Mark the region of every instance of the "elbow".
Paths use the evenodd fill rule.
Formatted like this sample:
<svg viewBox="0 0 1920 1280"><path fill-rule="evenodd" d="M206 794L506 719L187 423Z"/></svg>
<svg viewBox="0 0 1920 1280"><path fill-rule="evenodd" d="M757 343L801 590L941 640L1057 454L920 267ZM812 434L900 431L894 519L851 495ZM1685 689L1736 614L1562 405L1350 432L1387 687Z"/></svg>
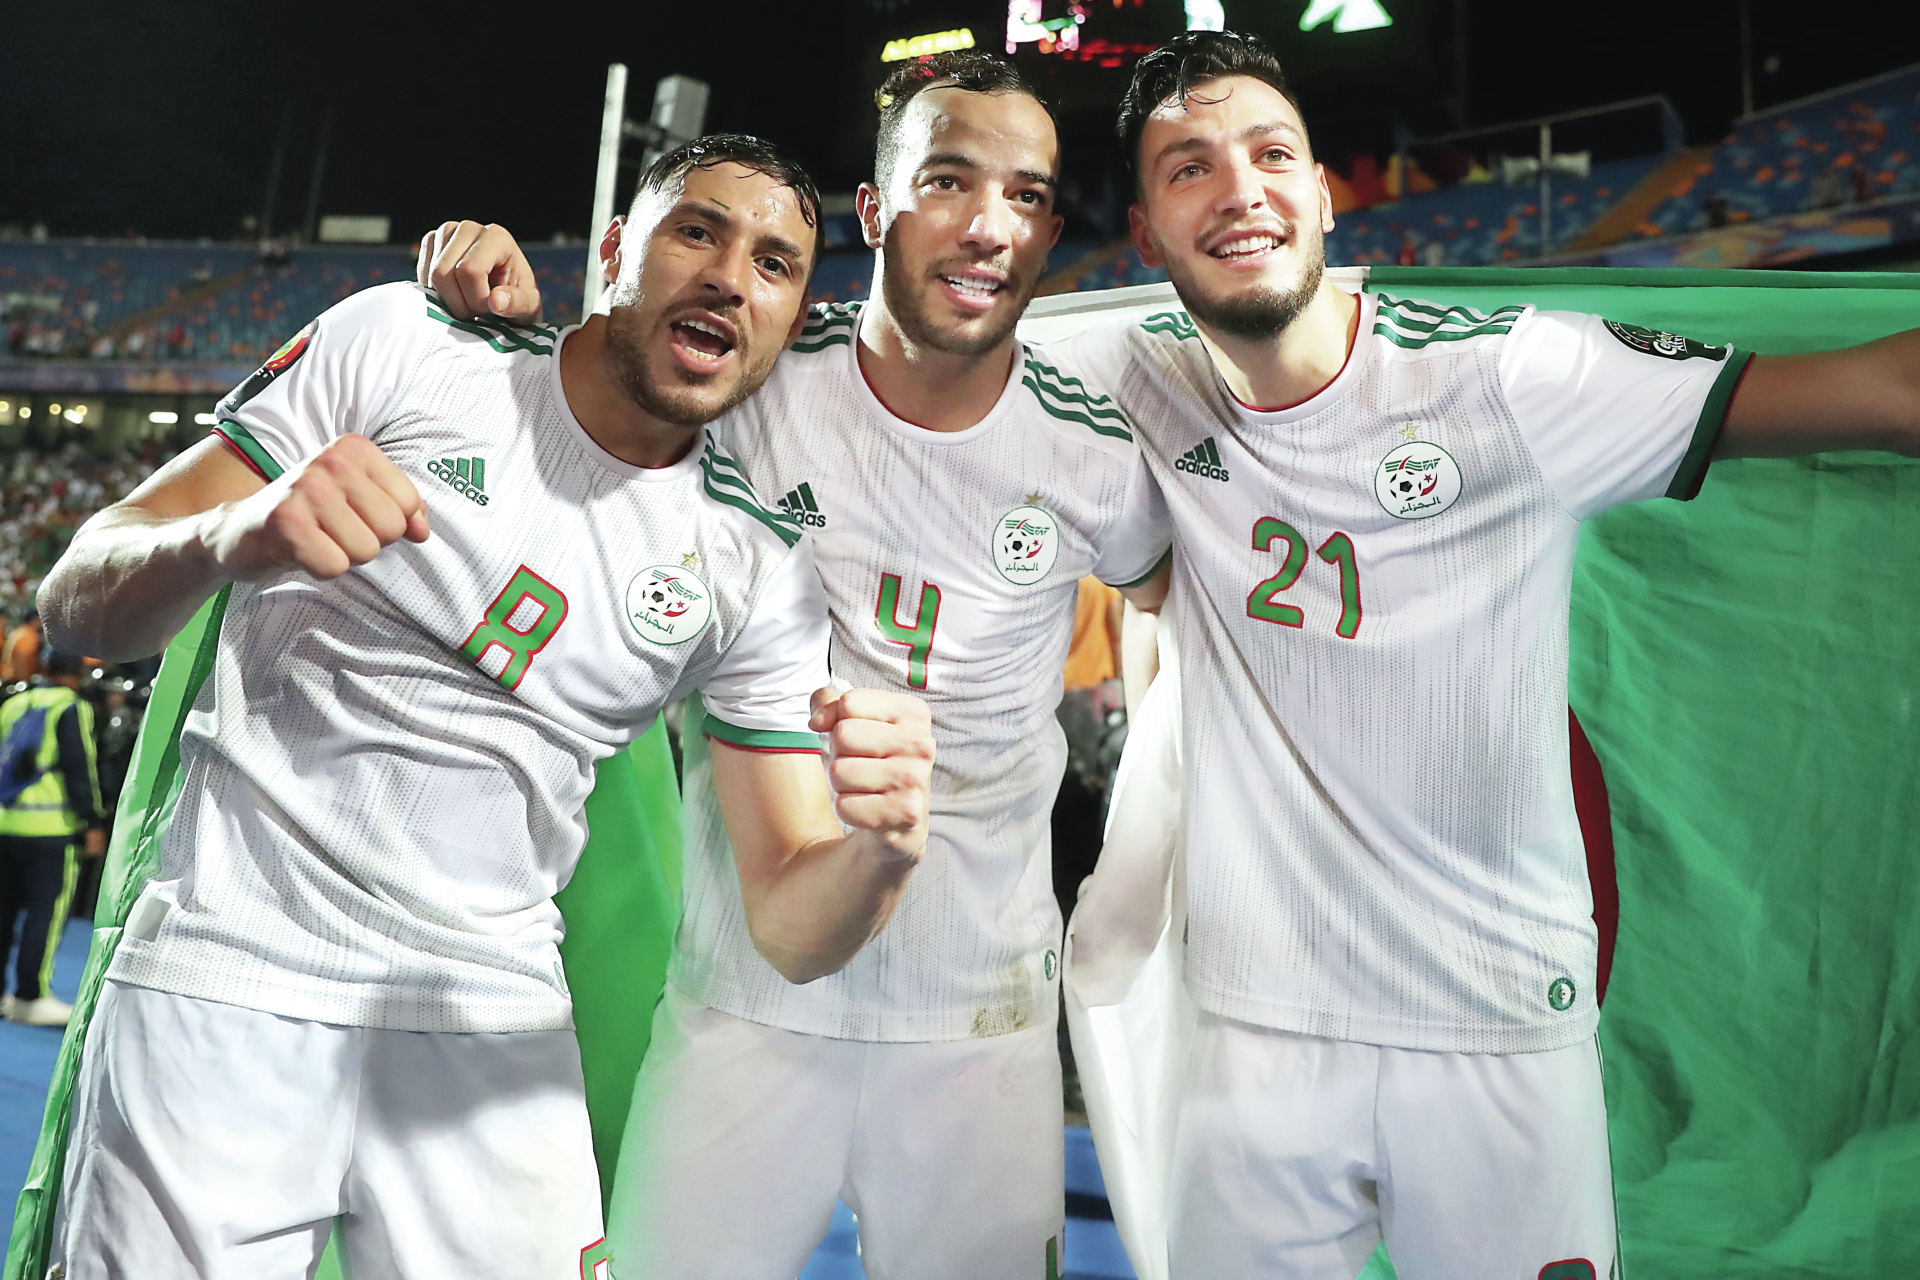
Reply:
<svg viewBox="0 0 1920 1280"><path fill-rule="evenodd" d="M833 955L816 948L806 948L766 937L750 927L755 948L786 981L795 986L805 985L838 972L851 957Z"/></svg>
<svg viewBox="0 0 1920 1280"><path fill-rule="evenodd" d="M81 611L77 608L67 558L62 557L45 576L35 595L35 604L40 614L45 644L51 649L62 653L85 654L98 653L97 637L90 635L81 624Z"/></svg>

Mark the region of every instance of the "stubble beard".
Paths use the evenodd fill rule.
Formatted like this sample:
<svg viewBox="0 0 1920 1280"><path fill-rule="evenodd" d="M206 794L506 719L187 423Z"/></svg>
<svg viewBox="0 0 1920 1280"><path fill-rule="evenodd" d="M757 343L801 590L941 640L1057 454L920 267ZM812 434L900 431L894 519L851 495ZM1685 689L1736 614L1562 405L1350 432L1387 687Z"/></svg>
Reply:
<svg viewBox="0 0 1920 1280"><path fill-rule="evenodd" d="M882 296L890 315L902 333L914 345L958 356L977 357L986 355L1006 341L1017 325L1032 288L1010 271L1003 291L1012 294L1019 303L1008 319L989 330L974 334L958 334L941 328L933 321L926 303L929 291L915 286L932 286L938 275L918 278L911 276L890 232L882 244Z"/></svg>
<svg viewBox="0 0 1920 1280"><path fill-rule="evenodd" d="M673 387L654 375L647 362L645 336L646 320L637 314L637 295L631 300L617 299L609 312L606 349L614 376L626 396L651 417L670 425L685 428L697 428L729 412L758 390L770 373L774 356L757 363L749 363L750 350L742 340L733 353L742 363L734 385L717 406L702 393L713 384Z"/></svg>
<svg viewBox="0 0 1920 1280"><path fill-rule="evenodd" d="M1325 263L1324 237L1317 230L1311 244L1299 243L1306 260L1300 275L1292 286L1284 288L1262 285L1227 298L1209 297L1167 254L1160 255L1185 309L1196 322L1242 340L1274 339L1286 330L1318 293L1324 277Z"/></svg>

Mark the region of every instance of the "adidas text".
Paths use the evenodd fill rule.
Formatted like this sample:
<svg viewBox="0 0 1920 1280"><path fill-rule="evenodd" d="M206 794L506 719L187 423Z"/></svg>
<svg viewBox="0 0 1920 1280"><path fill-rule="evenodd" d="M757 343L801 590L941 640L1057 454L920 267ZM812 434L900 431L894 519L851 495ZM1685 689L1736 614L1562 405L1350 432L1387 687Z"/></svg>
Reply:
<svg viewBox="0 0 1920 1280"><path fill-rule="evenodd" d="M1200 477L1224 482L1230 479L1229 473L1222 463L1213 437L1208 438L1176 459L1174 468Z"/></svg>
<svg viewBox="0 0 1920 1280"><path fill-rule="evenodd" d="M783 513L789 516L805 527L824 528L827 523L826 516L819 510L809 483L804 482L780 499L777 505Z"/></svg>
<svg viewBox="0 0 1920 1280"><path fill-rule="evenodd" d="M445 482L457 492L483 507L488 505L489 499L483 488L484 480L484 462L481 458L468 459L437 459L430 462L427 468L431 474Z"/></svg>

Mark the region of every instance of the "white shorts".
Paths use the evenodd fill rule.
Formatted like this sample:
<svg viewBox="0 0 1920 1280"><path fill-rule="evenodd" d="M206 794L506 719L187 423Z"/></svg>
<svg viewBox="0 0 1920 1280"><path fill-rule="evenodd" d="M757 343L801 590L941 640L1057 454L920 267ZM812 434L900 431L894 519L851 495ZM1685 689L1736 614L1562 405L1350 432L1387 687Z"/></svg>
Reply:
<svg viewBox="0 0 1920 1280"><path fill-rule="evenodd" d="M1551 1052L1504 1055L1433 1053L1340 1042L1258 1027L1201 1012L1195 1032L1174 1137L1169 1251L1172 1280L1352 1280L1383 1238L1400 1280L1607 1280L1613 1274L1616 1240L1605 1111L1597 1046L1590 1042Z"/></svg>
<svg viewBox="0 0 1920 1280"><path fill-rule="evenodd" d="M622 1280L793 1280L828 1228L837 1198L857 1214L862 1262L868 1280L1044 1280L1057 1273L1064 1220L1063 1125L1059 1055L1052 1024L988 1038L949 1042L876 1043L828 1038L760 1025L698 1004L669 986L658 1011L624 1138L608 1219L614 1274Z"/></svg>
<svg viewBox="0 0 1920 1280"><path fill-rule="evenodd" d="M346 1273L358 1280L452 1275L527 1280L593 1280L601 1252L600 1204L576 1043L572 1031L501 1034L422 1033L325 1025L107 981L86 1037L52 1256L69 1280L305 1280L339 1217Z"/></svg>

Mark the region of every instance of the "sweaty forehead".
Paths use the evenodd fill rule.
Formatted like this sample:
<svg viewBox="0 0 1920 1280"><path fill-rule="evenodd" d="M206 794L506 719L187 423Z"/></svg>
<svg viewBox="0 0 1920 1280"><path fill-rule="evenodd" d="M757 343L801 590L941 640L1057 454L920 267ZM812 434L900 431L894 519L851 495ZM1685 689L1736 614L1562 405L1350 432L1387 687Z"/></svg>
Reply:
<svg viewBox="0 0 1920 1280"><path fill-rule="evenodd" d="M1052 174L1057 160L1057 140L1052 120L1036 100L1022 92L976 92L950 85L924 90L909 103L899 131L899 170L910 170L930 153L964 154L983 167L1032 170Z"/></svg>
<svg viewBox="0 0 1920 1280"><path fill-rule="evenodd" d="M686 174L679 200L707 206L770 232L776 232L804 245L811 243L813 233L805 218L797 193L790 186L765 173L728 160L708 168L694 167Z"/></svg>
<svg viewBox="0 0 1920 1280"><path fill-rule="evenodd" d="M1199 83L1183 97L1168 97L1150 113L1142 133L1143 148L1149 156L1179 135L1196 131L1237 131L1263 125L1281 125L1305 138L1305 127L1290 100L1266 82L1243 76L1233 76Z"/></svg>

